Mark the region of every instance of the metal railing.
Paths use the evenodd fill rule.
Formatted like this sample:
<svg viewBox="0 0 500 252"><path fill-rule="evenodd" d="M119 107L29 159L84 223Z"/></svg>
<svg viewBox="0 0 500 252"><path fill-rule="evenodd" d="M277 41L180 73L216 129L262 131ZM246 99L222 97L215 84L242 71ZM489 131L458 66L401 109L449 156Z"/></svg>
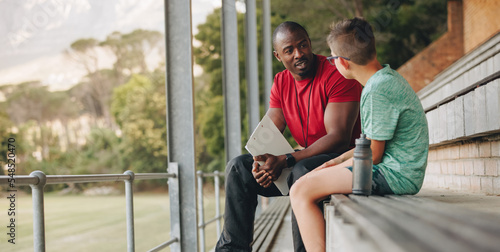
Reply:
<svg viewBox="0 0 500 252"><path fill-rule="evenodd" d="M45 238L44 203L44 188L46 184L78 183L97 182L124 181L125 185L126 211L127 233L127 250L130 252L135 250L133 194L133 180L169 179L169 195L173 193L177 195L179 190L177 181L178 173L178 168L176 163L169 163L169 173L138 173L136 174L131 171L127 171L122 174L102 174L80 175L46 175L40 171L33 171L30 175L6 176L0 176L0 185L29 185L32 189L33 211L33 229L34 251L45 251ZM180 242L180 237L172 237L170 240L150 250L151 251L158 251L174 243ZM170 197L171 204L180 204L172 201L179 198L178 197Z"/></svg>
<svg viewBox="0 0 500 252"><path fill-rule="evenodd" d="M210 173L205 173L201 171L197 171L197 178L198 184L197 188L198 192L198 217L199 225L198 223L199 235L199 251L205 251L205 227L209 224L216 222L217 226L216 227L217 236L221 234L221 219L223 216L220 212L220 177L226 175L217 171ZM203 194L203 177L214 177L215 206L215 216L211 219L205 222L204 219Z"/></svg>

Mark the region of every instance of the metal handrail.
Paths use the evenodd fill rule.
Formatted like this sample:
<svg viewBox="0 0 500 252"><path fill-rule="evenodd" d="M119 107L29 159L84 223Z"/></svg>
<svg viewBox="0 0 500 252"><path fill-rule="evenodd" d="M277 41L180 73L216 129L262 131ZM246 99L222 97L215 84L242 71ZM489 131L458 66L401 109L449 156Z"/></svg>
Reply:
<svg viewBox="0 0 500 252"><path fill-rule="evenodd" d="M179 239L178 238L174 238L170 240L155 247L148 251L149 252L156 252L162 250L164 248L168 247L168 246L177 242L179 242Z"/></svg>
<svg viewBox="0 0 500 252"><path fill-rule="evenodd" d="M215 222L217 223L216 230L218 236L221 232L221 220L223 216L220 212L220 202L219 197L220 199L219 179L221 176L225 176L225 174L218 171L211 173L205 173L202 171L197 171L198 183L198 216L199 222L198 226L200 239L199 237L200 242L199 247L199 251L205 251L205 227L209 224ZM211 219L206 222L204 220L203 195L203 177L214 177L215 199L216 203L215 204L216 209L215 216Z"/></svg>
<svg viewBox="0 0 500 252"><path fill-rule="evenodd" d="M162 179L169 178L169 184L177 184L175 183L170 183L170 179L176 179L178 172L177 167L169 173L140 173L136 174L131 171L127 171L122 174L99 174L77 175L46 175L40 171L35 171L28 175L0 176L0 185L7 185L14 187L20 185L28 185L32 188L33 210L33 227L34 251L45 251L45 233L44 210L44 188L46 184L77 183L98 182L125 181L126 210L127 232L127 245L128 251L135 251L134 230L133 197L133 180L143 180ZM173 237L172 239L150 250L151 251L158 251L170 245L180 241L180 237ZM178 190L178 188L169 188L169 192L174 190ZM176 163L172 164L176 167Z"/></svg>
<svg viewBox="0 0 500 252"><path fill-rule="evenodd" d="M130 180L130 174L92 174L90 175L46 175L46 184L76 183L101 182L112 182ZM134 180L147 180L156 179L175 178L177 174L165 173L139 173L134 175ZM29 175L18 175L14 177L15 181L15 185L28 185L33 184L35 185L39 183L39 178L35 176ZM0 176L0 185L5 185L10 183L9 181L10 177L8 176Z"/></svg>

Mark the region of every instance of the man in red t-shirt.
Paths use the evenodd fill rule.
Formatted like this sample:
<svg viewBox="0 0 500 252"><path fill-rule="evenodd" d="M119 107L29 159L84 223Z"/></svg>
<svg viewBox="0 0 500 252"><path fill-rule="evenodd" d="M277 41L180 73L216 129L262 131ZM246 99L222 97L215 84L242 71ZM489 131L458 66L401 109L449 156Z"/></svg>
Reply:
<svg viewBox="0 0 500 252"><path fill-rule="evenodd" d="M258 195L269 197L282 195L272 182L278 178L284 168L293 167L288 178L288 185L292 186L295 181L303 175L354 146L354 140L360 135L359 104L362 87L357 81L346 80L326 58L312 53L311 42L306 30L296 22L284 22L275 29L273 36L274 55L287 69L276 74L270 97L270 107L267 114L282 133L288 127L294 139L303 149L299 151L278 156L267 154L253 157L249 154L242 155L231 160L226 166L226 200L223 231L216 247L216 251L251 251L251 243L253 239L253 225ZM305 251L294 216L292 216L292 226L295 251ZM257 161L265 161L261 167Z"/></svg>

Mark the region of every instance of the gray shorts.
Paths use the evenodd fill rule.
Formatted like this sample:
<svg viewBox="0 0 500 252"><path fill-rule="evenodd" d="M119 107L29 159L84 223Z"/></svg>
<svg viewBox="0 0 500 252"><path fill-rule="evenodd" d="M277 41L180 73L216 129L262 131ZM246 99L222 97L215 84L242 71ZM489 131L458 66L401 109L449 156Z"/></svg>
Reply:
<svg viewBox="0 0 500 252"><path fill-rule="evenodd" d="M381 195L394 194L387 182L384 176L380 170L377 166L373 166L372 185L371 195ZM352 172L352 166L348 166L350 167L345 167L348 169Z"/></svg>

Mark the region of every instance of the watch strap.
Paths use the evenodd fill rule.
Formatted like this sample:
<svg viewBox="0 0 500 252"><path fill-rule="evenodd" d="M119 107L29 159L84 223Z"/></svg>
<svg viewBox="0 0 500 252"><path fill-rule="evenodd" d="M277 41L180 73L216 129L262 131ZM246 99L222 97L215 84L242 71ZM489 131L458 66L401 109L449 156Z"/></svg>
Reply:
<svg viewBox="0 0 500 252"><path fill-rule="evenodd" d="M295 165L296 161L292 154L290 153L286 153L288 154L284 154L286 155L286 159L287 167L289 168Z"/></svg>

